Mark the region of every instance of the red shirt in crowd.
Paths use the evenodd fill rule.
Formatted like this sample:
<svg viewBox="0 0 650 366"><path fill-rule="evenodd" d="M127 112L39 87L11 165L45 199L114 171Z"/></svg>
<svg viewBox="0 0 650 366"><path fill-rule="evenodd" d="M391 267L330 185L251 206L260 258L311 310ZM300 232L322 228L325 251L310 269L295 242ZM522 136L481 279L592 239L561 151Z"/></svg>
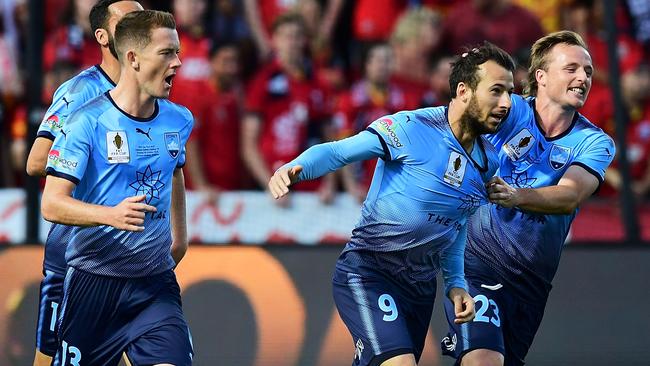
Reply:
<svg viewBox="0 0 650 366"><path fill-rule="evenodd" d="M45 70L50 70L56 61L67 61L77 65L81 69L85 69L101 62L101 51L95 39L84 34L81 28L75 25L68 25L58 29L46 39L43 49L43 66Z"/></svg>
<svg viewBox="0 0 650 366"><path fill-rule="evenodd" d="M307 147L308 131L308 126L324 119L329 115L325 89L318 84L314 77L315 73L308 70L301 78L290 75L283 70L277 61L273 60L265 65L251 81L247 95L245 104L247 112L257 114L262 122L258 145L261 153L269 170L274 171L297 156ZM319 185L312 182L299 183L295 188L314 189Z"/></svg>
<svg viewBox="0 0 650 366"><path fill-rule="evenodd" d="M512 54L524 48L528 49L536 40L544 35L540 22L532 13L517 5L511 4L500 14L482 14L468 2L463 2L452 8L443 25L443 39L448 49L455 54L461 52L464 47L482 44L484 40L488 40Z"/></svg>
<svg viewBox="0 0 650 366"><path fill-rule="evenodd" d="M196 143L203 165L202 167L207 183L224 190L233 190L242 189L242 176L240 175L242 163L240 157L240 126L242 102L242 91L238 89L226 92L219 91L212 83L204 82L199 82L191 93L178 94L174 95L174 102L184 105L192 112L195 118L195 124L190 139ZM191 175L187 173L186 177L188 188L193 189Z"/></svg>
<svg viewBox="0 0 650 366"><path fill-rule="evenodd" d="M408 109L407 104L406 95L402 89L395 85L390 85L387 93L373 92L367 81L361 80L352 85L348 92L346 92L340 97L334 118L335 123L341 138L347 137L363 131L369 124L380 117L395 113L401 110ZM376 159L372 159L356 165L354 174L358 177L358 181L367 189L370 185L376 164Z"/></svg>
<svg viewBox="0 0 650 366"><path fill-rule="evenodd" d="M353 34L355 39L361 41L387 41L393 30L393 26L398 18L406 8L407 4L407 0L360 0L356 2L353 12Z"/></svg>

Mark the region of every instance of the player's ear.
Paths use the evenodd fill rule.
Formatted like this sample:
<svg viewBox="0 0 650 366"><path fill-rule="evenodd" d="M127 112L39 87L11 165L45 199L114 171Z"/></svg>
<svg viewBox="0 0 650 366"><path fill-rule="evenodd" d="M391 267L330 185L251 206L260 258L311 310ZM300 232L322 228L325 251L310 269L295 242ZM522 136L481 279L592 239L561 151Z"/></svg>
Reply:
<svg viewBox="0 0 650 366"><path fill-rule="evenodd" d="M456 94L459 100L460 100L464 103L467 103L471 97L470 90L467 84L463 82L459 82L457 85Z"/></svg>
<svg viewBox="0 0 650 366"><path fill-rule="evenodd" d="M138 57L133 49L126 52L127 62L134 70L138 71L139 69L139 62Z"/></svg>
<svg viewBox="0 0 650 366"><path fill-rule="evenodd" d="M99 28L95 30L94 35L96 40L100 45L104 47L108 46L109 42L108 32L105 29Z"/></svg>
<svg viewBox="0 0 650 366"><path fill-rule="evenodd" d="M537 82L538 85L546 86L546 82L547 74L543 69L538 69L536 70L535 71L535 78Z"/></svg>

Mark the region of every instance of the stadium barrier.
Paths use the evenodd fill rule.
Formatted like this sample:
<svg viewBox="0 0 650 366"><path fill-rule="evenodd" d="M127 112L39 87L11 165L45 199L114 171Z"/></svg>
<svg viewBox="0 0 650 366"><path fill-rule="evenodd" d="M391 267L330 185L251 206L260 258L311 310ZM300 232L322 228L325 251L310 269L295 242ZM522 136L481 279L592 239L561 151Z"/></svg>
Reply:
<svg viewBox="0 0 650 366"><path fill-rule="evenodd" d="M353 343L337 313L331 296L331 274L341 246L320 246L309 248L298 246L270 246L262 247L236 246L221 247L193 245L176 271L183 293L183 307L192 331L196 354L194 366L317 366L350 365L353 353ZM625 249L576 248L565 251L541 328L527 360L529 365L591 365L647 365L650 350L646 345L650 327L650 318L644 315L644 304L650 303L647 280L650 276L650 252L647 248ZM39 284L41 278L42 246L7 246L0 250L0 365L8 366L32 364ZM451 359L439 357L437 341L447 328L444 318L439 293L421 366L451 365Z"/></svg>

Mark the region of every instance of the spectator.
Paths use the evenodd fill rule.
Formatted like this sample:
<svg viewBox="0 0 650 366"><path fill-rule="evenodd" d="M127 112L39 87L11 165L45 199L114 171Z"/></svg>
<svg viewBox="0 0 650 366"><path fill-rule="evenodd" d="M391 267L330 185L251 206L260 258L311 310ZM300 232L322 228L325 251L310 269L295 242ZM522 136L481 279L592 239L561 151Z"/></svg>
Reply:
<svg viewBox="0 0 650 366"><path fill-rule="evenodd" d="M627 157L630 165L631 185L632 190L639 199L647 199L650 192L650 166L648 160L650 153L650 67L646 64L641 64L626 71L621 76L621 91L628 113L629 121L626 127ZM606 184L601 191L601 195L610 196L615 194L621 189L622 180L615 161L607 171L605 180ZM600 106L607 109L610 115L604 128L608 133L613 133L613 109L611 104Z"/></svg>
<svg viewBox="0 0 650 366"><path fill-rule="evenodd" d="M349 91L345 92L339 100L334 119L339 138L349 137L365 130L370 123L383 116L395 113L406 108L406 95L402 89L390 81L393 64L393 55L390 46L385 43L380 43L369 49L365 65L365 77L352 85ZM346 191L360 200L364 199L370 184L376 163L376 159L355 163L342 168L341 175Z"/></svg>
<svg viewBox="0 0 650 366"><path fill-rule="evenodd" d="M204 24L207 9L206 0L173 0L173 12L176 22L180 41L182 45L180 56L183 64L174 80L174 92L172 96L172 100L175 95L191 93L197 82L204 82L208 80L210 76L210 63L209 58L211 46L211 41L206 32L206 28Z"/></svg>
<svg viewBox="0 0 650 366"><path fill-rule="evenodd" d="M468 2L458 3L450 12L444 23L444 39L447 50L455 54L461 51L465 46L479 44L485 40L491 41L512 55L524 48L530 48L533 43L544 34L539 19L533 14L520 6L512 4L510 0L472 0Z"/></svg>
<svg viewBox="0 0 650 366"><path fill-rule="evenodd" d="M194 129L186 147L187 161L185 178L189 189L205 192L210 200L214 202L222 191L242 189L242 174L239 145L240 133L239 122L241 118L241 110L243 102L243 93L239 78L239 57L238 50L234 44L216 44L211 53L211 74L209 82L202 83L200 88L192 93L193 104L196 108ZM195 97L200 94L200 98Z"/></svg>
<svg viewBox="0 0 650 366"><path fill-rule="evenodd" d="M286 14L279 17L274 24L272 38L275 57L264 65L253 78L246 99L246 112L243 118L241 147L244 162L259 187L265 187L274 171L297 156L308 144L308 130L325 129L326 121L330 114L324 89L316 82L310 60L305 57L303 52L306 41L304 20L297 14ZM328 176L321 188L322 200L327 201L332 198L332 179ZM311 190L318 189L319 182L299 185L295 189Z"/></svg>
<svg viewBox="0 0 650 366"><path fill-rule="evenodd" d="M429 80L429 90L424 95L420 103L420 107L430 107L446 105L450 102L451 98L450 86L448 81L451 73L451 65L454 60L453 56L443 56L436 59L432 64Z"/></svg>
<svg viewBox="0 0 650 366"><path fill-rule="evenodd" d="M57 61L66 61L74 63L79 68L86 68L98 63L101 59L101 55L99 50L95 44L95 39L90 26L89 17L89 12L96 1L90 0L72 0L64 13L63 25L60 26L46 39L43 50L43 66L45 70L49 71Z"/></svg>
<svg viewBox="0 0 650 366"><path fill-rule="evenodd" d="M395 70L392 77L392 81L404 90L407 96L406 109L412 109L418 107L429 87L427 81L429 77L429 63L434 51L440 42L441 20L438 14L427 8L413 8L400 17L391 36L390 42L395 54Z"/></svg>

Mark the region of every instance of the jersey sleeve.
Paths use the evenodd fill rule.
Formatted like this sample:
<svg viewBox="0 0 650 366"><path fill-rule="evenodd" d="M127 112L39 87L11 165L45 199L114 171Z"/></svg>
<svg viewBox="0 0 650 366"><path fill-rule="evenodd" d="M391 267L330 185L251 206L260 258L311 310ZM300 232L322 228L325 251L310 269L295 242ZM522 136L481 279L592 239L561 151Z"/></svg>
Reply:
<svg viewBox="0 0 650 366"><path fill-rule="evenodd" d="M186 146L187 142L190 138L194 124L194 118L191 112L187 108L183 107L183 115L187 121L185 127L182 132L182 141L176 168L181 168L185 166L186 160Z"/></svg>
<svg viewBox="0 0 650 366"><path fill-rule="evenodd" d="M57 136L49 153L46 169L47 174L66 179L76 184L81 180L85 172L91 154L92 142L92 134L89 122L81 113L73 113L70 117L70 122L74 122L62 129L62 132Z"/></svg>
<svg viewBox="0 0 650 366"><path fill-rule="evenodd" d="M37 132L37 137L42 137L53 140L57 137L63 127L67 122L69 115L91 98L100 94L100 93L92 88L88 82L87 85L80 86L80 80L72 80L61 85L54 94L52 103L46 112Z"/></svg>
<svg viewBox="0 0 650 366"><path fill-rule="evenodd" d="M465 245L467 237L467 224L463 224L455 240L451 245L441 252L440 261L445 291L445 295L448 295L450 289L455 288L462 288L468 291L468 286L465 280L464 273L464 259Z"/></svg>
<svg viewBox="0 0 650 366"><path fill-rule="evenodd" d="M603 184L605 172L611 163L616 153L616 149L613 141L609 136L604 133L602 133L596 137L593 142L586 147L572 162L571 165L577 165L583 168L592 174L598 179L600 184Z"/></svg>
<svg viewBox="0 0 650 366"><path fill-rule="evenodd" d="M336 170L346 165L356 161L366 160L378 157L383 155L384 151L379 139L374 135L367 131L363 131L358 134L348 138L338 141L320 144L311 147L304 152L291 162L287 163L284 167L292 167L298 165L302 166L303 170L298 177L300 181L314 179Z"/></svg>
<svg viewBox="0 0 650 366"><path fill-rule="evenodd" d="M382 159L386 161L396 161L404 159L408 154L409 150L413 148L413 142L418 140L409 136L411 135L415 136L418 123L412 119L407 113L398 113L392 115L386 116L374 121L367 127L367 131L371 132L379 137L384 152Z"/></svg>

